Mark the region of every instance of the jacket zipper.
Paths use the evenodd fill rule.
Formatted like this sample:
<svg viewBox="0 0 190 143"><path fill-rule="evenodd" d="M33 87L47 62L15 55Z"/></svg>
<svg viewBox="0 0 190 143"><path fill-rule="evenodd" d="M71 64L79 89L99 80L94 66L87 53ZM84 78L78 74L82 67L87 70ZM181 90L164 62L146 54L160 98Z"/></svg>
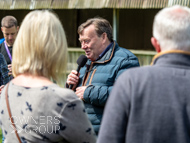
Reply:
<svg viewBox="0 0 190 143"><path fill-rule="evenodd" d="M86 73L82 83L82 86L86 86L86 84L88 80L89 76L91 72L87 72L91 70L93 66L93 62L92 62L89 69Z"/></svg>

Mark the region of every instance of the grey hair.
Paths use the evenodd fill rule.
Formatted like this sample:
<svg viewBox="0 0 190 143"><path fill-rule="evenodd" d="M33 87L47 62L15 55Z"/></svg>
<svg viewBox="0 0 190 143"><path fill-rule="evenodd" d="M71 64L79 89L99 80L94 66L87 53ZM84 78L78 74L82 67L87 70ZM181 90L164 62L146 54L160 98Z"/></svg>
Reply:
<svg viewBox="0 0 190 143"><path fill-rule="evenodd" d="M153 26L153 36L159 41L160 45L162 51L167 50L179 50L190 51L190 9L187 7L176 5L177 6L168 7L163 9L155 16Z"/></svg>

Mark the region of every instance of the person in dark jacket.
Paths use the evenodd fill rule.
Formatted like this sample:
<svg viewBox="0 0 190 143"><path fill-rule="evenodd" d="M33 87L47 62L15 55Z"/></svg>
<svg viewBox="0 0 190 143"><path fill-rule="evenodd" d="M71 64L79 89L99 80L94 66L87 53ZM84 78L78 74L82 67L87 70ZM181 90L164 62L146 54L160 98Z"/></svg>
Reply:
<svg viewBox="0 0 190 143"><path fill-rule="evenodd" d="M9 75L12 75L12 64L11 66L12 60L12 51L13 45L15 41L19 28L17 20L15 17L9 15L4 17L3 18L1 22L1 30L3 34L4 38L4 39L5 40L1 39L0 44L0 54L1 52L4 56L8 66L9 71Z"/></svg>
<svg viewBox="0 0 190 143"><path fill-rule="evenodd" d="M72 84L76 94L80 99L84 101L86 111L97 135L99 130L102 118L104 107L111 91L114 83L120 74L127 69L139 66L138 60L136 56L128 50L120 47L112 38L112 28L110 24L106 19L100 18L93 18L88 20L84 23L79 26L78 31L79 36L79 40L81 44L81 47L85 52L88 59L86 65L79 71L80 75L78 78L78 72L74 70L68 75L67 82L67 86Z"/></svg>
<svg viewBox="0 0 190 143"><path fill-rule="evenodd" d="M6 85L10 80L9 76L8 75L9 70L8 69L7 64L3 55L0 53L0 95L1 93L1 92L4 87L4 85Z"/></svg>
<svg viewBox="0 0 190 143"><path fill-rule="evenodd" d="M3 34L4 38L0 39L0 53L3 55L8 67L8 72L9 70L8 74L10 79L12 79L13 78L12 73L12 51L13 45L17 35L19 28L17 20L15 17L9 15L4 17L3 17L1 21L1 30ZM4 141L4 136L2 140ZM4 87L3 85L2 88Z"/></svg>
<svg viewBox="0 0 190 143"><path fill-rule="evenodd" d="M130 69L123 73L118 79L107 102L100 131L100 135L97 142L100 143L190 143L190 124L190 119L190 72L190 9L186 7L178 6L163 8L155 17L153 27L153 36L150 40L158 53L153 59L153 64L150 66Z"/></svg>

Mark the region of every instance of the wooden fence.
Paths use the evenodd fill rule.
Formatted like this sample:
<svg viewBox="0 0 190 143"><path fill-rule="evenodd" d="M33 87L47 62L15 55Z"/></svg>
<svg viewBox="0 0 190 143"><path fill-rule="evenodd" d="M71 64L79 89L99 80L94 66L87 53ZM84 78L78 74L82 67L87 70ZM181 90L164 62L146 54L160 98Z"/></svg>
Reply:
<svg viewBox="0 0 190 143"><path fill-rule="evenodd" d="M79 56L83 54L85 54L85 52L80 48L68 48L68 57L67 66L67 70L64 81L66 81L67 76L73 69L76 70L78 65L77 64L76 62ZM135 50L129 50L136 55L139 60L140 66L150 65L151 62L153 57L156 53L157 52L151 51Z"/></svg>
<svg viewBox="0 0 190 143"><path fill-rule="evenodd" d="M81 54L85 54L85 52L80 48L68 48L68 58L67 73L70 73L71 70L74 69L76 70L77 66L77 63L76 62L78 58ZM141 66L149 65L151 62L153 57L156 53L157 52L151 51L135 50L129 50L133 53L138 57L139 61Z"/></svg>
<svg viewBox="0 0 190 143"><path fill-rule="evenodd" d="M139 61L141 67L142 66L150 65L150 64L152 61L152 59L156 53L155 51L150 51L136 50L130 50L132 53L136 55Z"/></svg>

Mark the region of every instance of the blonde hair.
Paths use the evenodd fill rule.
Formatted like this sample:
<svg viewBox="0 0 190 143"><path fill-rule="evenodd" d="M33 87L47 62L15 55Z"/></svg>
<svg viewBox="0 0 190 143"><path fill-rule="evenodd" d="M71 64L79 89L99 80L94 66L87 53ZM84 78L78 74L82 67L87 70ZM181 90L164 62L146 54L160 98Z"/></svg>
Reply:
<svg viewBox="0 0 190 143"><path fill-rule="evenodd" d="M19 74L28 73L33 75L42 76L55 80L58 84L62 84L64 75L64 71L66 67L67 51L67 43L65 33L61 23L57 16L53 13L47 10L36 10L29 13L24 19L22 23L13 47L13 55L12 68L14 77L18 76Z"/></svg>

